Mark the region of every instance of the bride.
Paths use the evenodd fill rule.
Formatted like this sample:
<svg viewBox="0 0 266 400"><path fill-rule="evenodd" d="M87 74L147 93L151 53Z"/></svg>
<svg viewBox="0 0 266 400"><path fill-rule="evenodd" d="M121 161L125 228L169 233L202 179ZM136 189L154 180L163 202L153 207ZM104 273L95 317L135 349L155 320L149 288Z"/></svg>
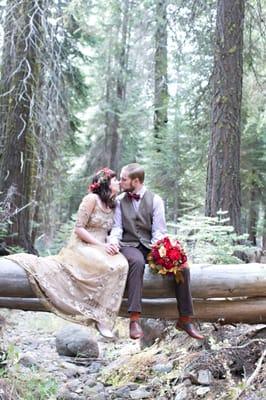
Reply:
<svg viewBox="0 0 266 400"><path fill-rule="evenodd" d="M119 182L114 171L104 167L96 173L89 188L89 193L83 199L78 210L77 219L68 244L56 256L40 257L24 253L15 254L5 257L17 263L26 270L32 287L35 292L44 302L47 309L68 320L86 325L95 324L99 332L104 336L110 338L114 337L112 331L116 317L119 311L126 282L128 267L127 259L120 253L117 245L107 243L107 236L112 226L116 195L119 191Z"/></svg>

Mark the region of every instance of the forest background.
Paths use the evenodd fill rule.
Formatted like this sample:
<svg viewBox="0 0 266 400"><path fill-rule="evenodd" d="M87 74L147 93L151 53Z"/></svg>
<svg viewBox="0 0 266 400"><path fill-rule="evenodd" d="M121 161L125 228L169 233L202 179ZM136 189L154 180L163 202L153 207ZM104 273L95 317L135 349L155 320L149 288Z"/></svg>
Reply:
<svg viewBox="0 0 266 400"><path fill-rule="evenodd" d="M195 261L226 262L239 261L235 256L236 244L266 247L265 176L266 119L265 106L265 37L266 6L265 0L166 0L96 0L1 0L0 4L1 18L0 35L1 57L0 105L0 134L1 164L0 177L1 253L24 250L34 253L48 254L57 252L69 235L80 200L85 195L94 171L106 165L118 172L125 163L138 162L144 165L147 174L146 185L162 196L165 201L169 230L190 243L190 253Z"/></svg>

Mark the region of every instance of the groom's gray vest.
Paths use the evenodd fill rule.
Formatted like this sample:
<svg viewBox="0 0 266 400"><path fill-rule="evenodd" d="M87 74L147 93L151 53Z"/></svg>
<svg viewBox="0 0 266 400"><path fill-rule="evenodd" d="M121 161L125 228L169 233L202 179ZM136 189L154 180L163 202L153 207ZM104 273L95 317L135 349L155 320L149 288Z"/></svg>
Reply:
<svg viewBox="0 0 266 400"><path fill-rule="evenodd" d="M122 218L122 223L123 233L122 237L121 246L130 246L137 247L141 242L145 247L150 248L152 233L153 205L154 194L146 190L140 202L138 211L135 210L131 199L125 194L120 202Z"/></svg>

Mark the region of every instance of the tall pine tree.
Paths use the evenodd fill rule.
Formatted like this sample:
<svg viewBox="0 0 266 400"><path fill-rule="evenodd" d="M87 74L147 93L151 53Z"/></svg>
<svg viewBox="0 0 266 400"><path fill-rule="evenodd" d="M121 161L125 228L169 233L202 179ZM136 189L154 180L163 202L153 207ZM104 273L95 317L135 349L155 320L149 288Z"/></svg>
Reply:
<svg viewBox="0 0 266 400"><path fill-rule="evenodd" d="M206 197L206 216L215 216L219 209L229 212L230 220L236 231L240 232L240 153L241 108L242 92L243 64L243 40L244 18L244 0L237 0L233 2L230 0L218 0L217 5L217 13L215 47L213 81L213 90L211 124L211 136L208 160L207 186Z"/></svg>

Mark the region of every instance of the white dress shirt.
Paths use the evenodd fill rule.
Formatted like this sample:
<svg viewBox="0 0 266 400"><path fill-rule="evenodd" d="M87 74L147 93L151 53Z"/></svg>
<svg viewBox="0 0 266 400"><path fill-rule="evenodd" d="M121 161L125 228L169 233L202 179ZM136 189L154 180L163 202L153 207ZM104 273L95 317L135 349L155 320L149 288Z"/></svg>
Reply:
<svg viewBox="0 0 266 400"><path fill-rule="evenodd" d="M158 240L165 236L166 236L167 232L165 216L165 209L163 201L161 197L155 194L154 193L153 204L153 217L152 222L151 243L154 243ZM122 224L122 216L120 202L123 197L128 194L123 193L117 197L117 203L115 211L113 226L111 231L109 239L110 243L119 244L120 240L122 240L123 229ZM132 204L136 212L137 212L142 198L147 190L144 185L136 194L140 194L140 200L132 199Z"/></svg>

